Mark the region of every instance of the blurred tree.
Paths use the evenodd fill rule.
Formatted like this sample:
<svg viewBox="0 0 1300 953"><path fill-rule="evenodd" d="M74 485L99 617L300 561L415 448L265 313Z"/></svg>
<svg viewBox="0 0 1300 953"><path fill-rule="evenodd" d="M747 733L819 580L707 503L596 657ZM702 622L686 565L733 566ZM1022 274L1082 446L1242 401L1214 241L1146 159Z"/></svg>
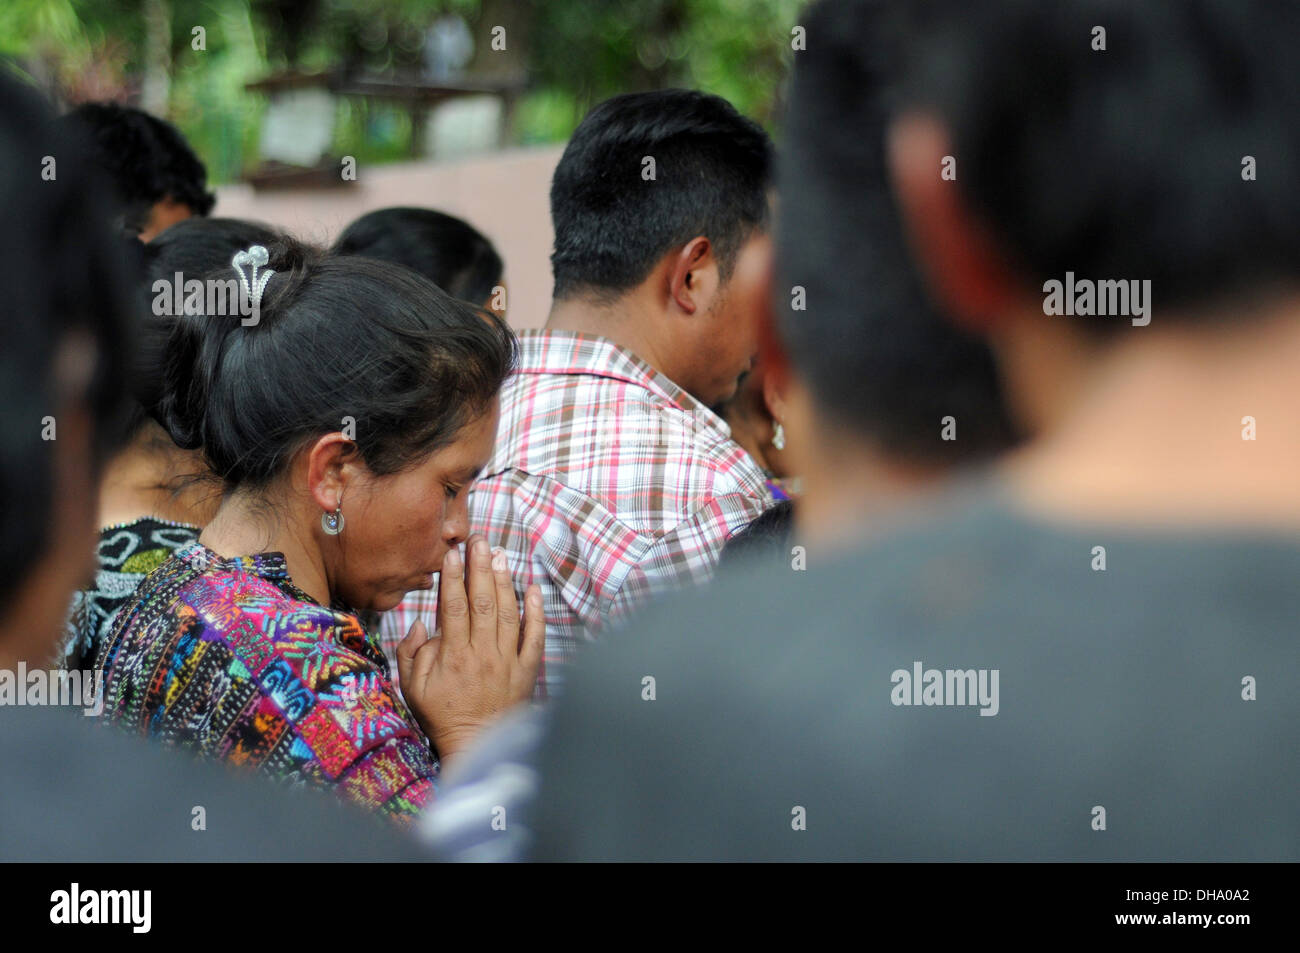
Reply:
<svg viewBox="0 0 1300 953"><path fill-rule="evenodd" d="M267 38L267 54L272 61L280 61L289 66L298 66L302 47L319 19L323 4L322 0L259 0L253 6Z"/></svg>
<svg viewBox="0 0 1300 953"><path fill-rule="evenodd" d="M549 97L548 111L558 113L553 94L559 90L573 99L573 125L594 104L617 93L676 86L699 88L728 98L737 108L771 128L778 114L780 86L792 62L791 31L803 0L567 0L561 3L532 0L537 17L530 47L533 83ZM553 130L561 139L571 132L571 126Z"/></svg>
<svg viewBox="0 0 1300 953"><path fill-rule="evenodd" d="M335 70L400 77L424 74L431 27L438 18L455 13L468 23L474 46L469 75L526 76L530 88L515 112L514 135L522 143L563 141L592 104L620 92L686 85L717 93L771 129L778 118L782 85L792 60L791 29L805 0L0 0L0 54L53 97L66 103L105 98L151 105L179 126L207 162L213 183L238 178L255 155L263 99L244 90L245 84L280 69ZM406 155L411 123L379 104L342 103L337 150L373 162ZM502 27L505 50L493 48L493 28Z"/></svg>

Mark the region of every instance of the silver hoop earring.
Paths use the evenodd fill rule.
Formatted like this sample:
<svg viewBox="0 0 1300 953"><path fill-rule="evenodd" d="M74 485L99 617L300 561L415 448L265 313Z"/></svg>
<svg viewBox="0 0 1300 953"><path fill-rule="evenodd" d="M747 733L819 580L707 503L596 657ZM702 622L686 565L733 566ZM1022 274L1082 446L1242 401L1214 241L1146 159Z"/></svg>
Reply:
<svg viewBox="0 0 1300 953"><path fill-rule="evenodd" d="M786 444L783 426L779 421L775 423L774 433L771 442L773 447L778 450L783 450Z"/></svg>
<svg viewBox="0 0 1300 953"><path fill-rule="evenodd" d="M340 534L344 529L345 521L341 509L337 509L333 512L325 512L322 514L321 521L323 531L329 535L336 536Z"/></svg>

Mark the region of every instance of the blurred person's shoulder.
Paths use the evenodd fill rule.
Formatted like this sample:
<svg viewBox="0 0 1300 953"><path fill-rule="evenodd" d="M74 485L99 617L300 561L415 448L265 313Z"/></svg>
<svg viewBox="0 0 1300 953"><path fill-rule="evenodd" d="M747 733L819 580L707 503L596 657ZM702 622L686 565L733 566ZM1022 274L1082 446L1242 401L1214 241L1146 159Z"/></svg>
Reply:
<svg viewBox="0 0 1300 953"><path fill-rule="evenodd" d="M852 549L822 552L793 535L783 558L738 564L710 586L655 605L626 633L586 649L555 712L554 731L544 753L538 856L711 859L1263 859L1283 856L1289 814L1260 793L1300 781L1295 757L1261 761L1257 750L1286 744L1271 727L1299 715L1296 700L1277 696L1266 705L1242 699L1240 677L1266 670L1284 683L1300 676L1300 661L1284 635L1298 605L1292 581L1300 571L1300 548L1291 540L1251 535L1166 534L1050 524L1020 512L1001 489L981 481L925 503L896 527ZM1098 838L1090 811L1099 805L1124 819L1121 835ZM1205 736L1220 739L1209 751L1197 744ZM1223 778L1249 779L1226 791Z"/></svg>
<svg viewBox="0 0 1300 953"><path fill-rule="evenodd" d="M425 853L382 819L364 814L328 794L302 787L276 787L255 776L242 777L225 768L109 731L76 709L13 707L0 712L0 801L5 807L0 829L0 859L7 861L218 861L407 861L427 859Z"/></svg>

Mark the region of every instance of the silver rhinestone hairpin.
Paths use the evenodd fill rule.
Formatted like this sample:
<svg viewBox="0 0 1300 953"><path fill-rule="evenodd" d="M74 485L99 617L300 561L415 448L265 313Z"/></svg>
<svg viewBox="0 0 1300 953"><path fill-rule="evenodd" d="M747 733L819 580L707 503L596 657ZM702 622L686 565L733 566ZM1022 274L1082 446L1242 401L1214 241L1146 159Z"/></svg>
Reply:
<svg viewBox="0 0 1300 953"><path fill-rule="evenodd" d="M232 259L232 265L239 275L244 292L249 302L252 318L240 322L246 325L258 323L258 316L260 312L260 302L267 283L276 272L265 267L269 260L268 250L263 246L254 244L248 250L237 252ZM249 267L249 273L244 272L245 267ZM259 275L259 268L263 269Z"/></svg>

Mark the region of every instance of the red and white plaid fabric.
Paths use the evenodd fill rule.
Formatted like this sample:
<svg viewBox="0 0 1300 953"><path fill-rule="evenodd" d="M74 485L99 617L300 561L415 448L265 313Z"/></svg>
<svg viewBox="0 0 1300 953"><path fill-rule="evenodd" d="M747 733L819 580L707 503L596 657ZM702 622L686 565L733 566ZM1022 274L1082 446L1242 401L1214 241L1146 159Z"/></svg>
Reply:
<svg viewBox="0 0 1300 953"><path fill-rule="evenodd" d="M772 501L761 470L731 437L727 424L673 382L627 350L601 337L561 331L526 331L520 334L520 369L503 386L496 450L469 497L471 528L506 551L519 597L533 581L542 586L547 624L546 650L537 696L553 693L580 639L594 635L658 592L710 578L726 540L758 516ZM437 590L414 592L382 621L381 640L388 657L417 617L432 628Z"/></svg>

